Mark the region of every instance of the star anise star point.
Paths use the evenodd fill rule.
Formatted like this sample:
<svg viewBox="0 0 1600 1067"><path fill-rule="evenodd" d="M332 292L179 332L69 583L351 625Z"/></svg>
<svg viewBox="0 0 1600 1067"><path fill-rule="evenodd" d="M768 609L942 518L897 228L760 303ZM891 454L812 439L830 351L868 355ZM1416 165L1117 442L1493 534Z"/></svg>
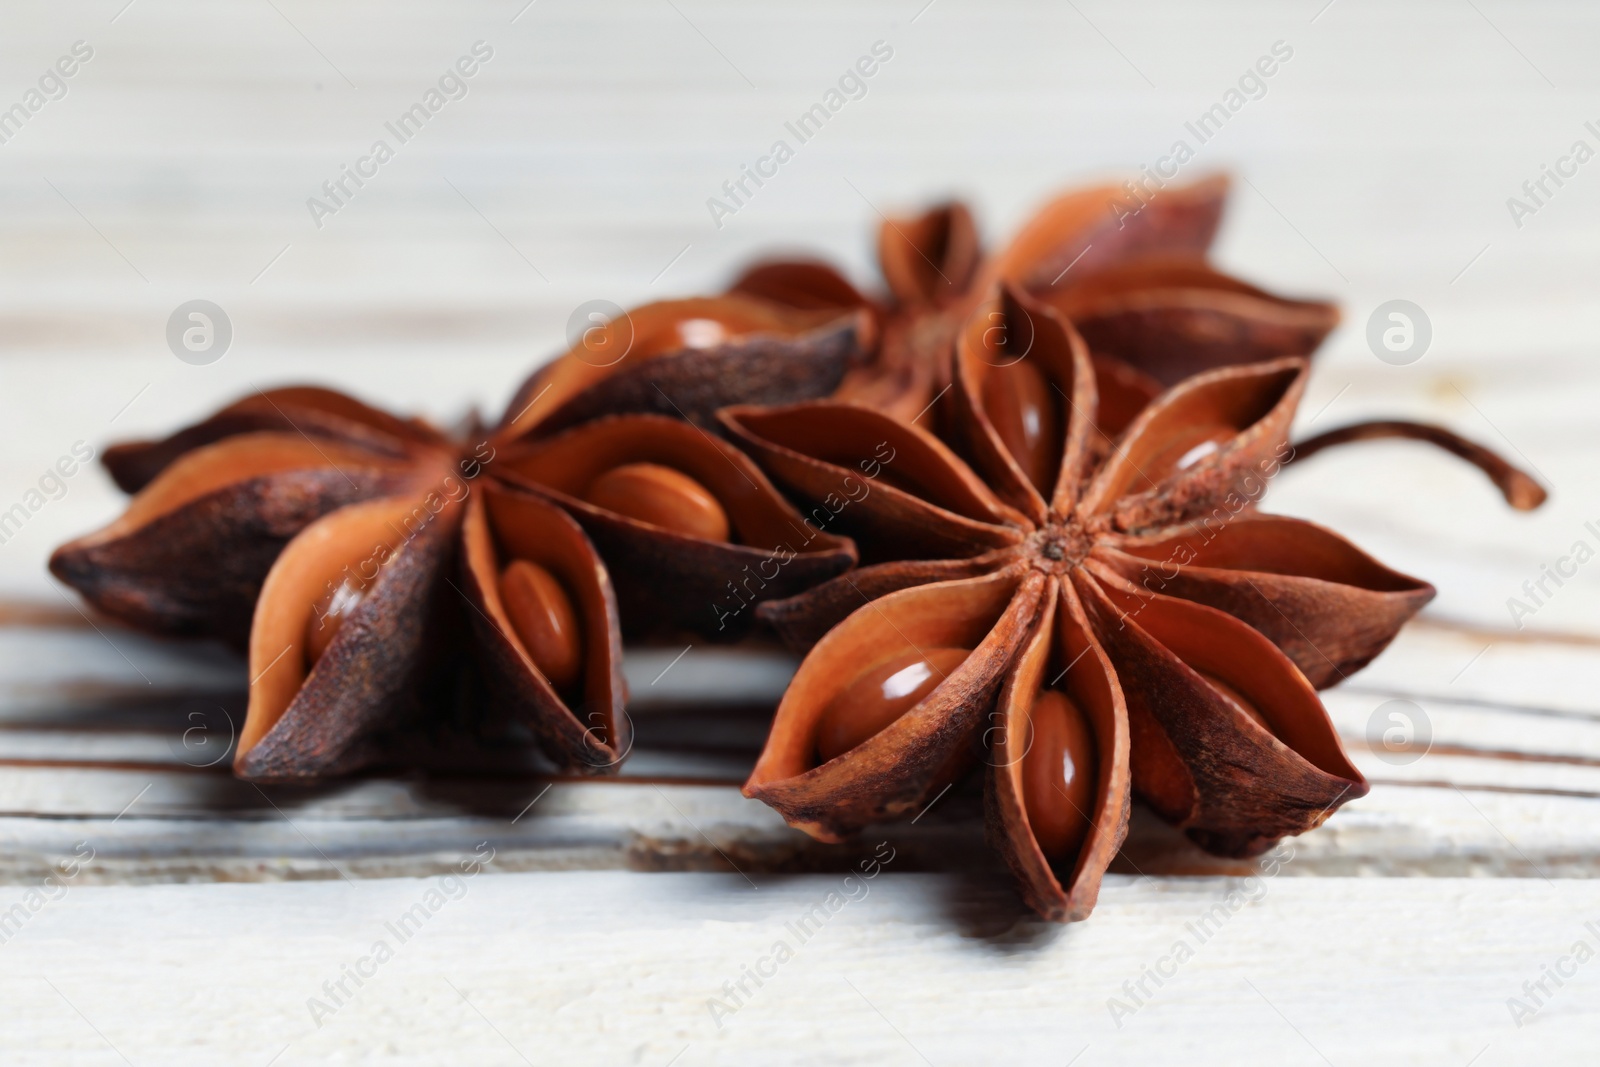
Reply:
<svg viewBox="0 0 1600 1067"><path fill-rule="evenodd" d="M846 375L836 395L913 420L948 383L949 344L998 284L1011 286L1050 307L1075 326L1095 355L1115 358L1119 397L1102 396L1109 406L1126 408L1130 391L1149 396L1200 370L1312 353L1339 322L1339 311L1326 301L1283 298L1215 269L1204 259L1220 225L1230 182L1223 175L1163 189L1153 198L1132 200L1124 187L1106 186L1073 189L1044 203L1003 247L985 255L972 213L959 203L942 204L913 217L884 219L878 231L878 258L886 293L865 294L830 266L814 260L770 261L753 266L737 279L730 292L792 309L866 310L877 324L873 359Z"/></svg>
<svg viewBox="0 0 1600 1067"><path fill-rule="evenodd" d="M864 487L836 521L859 545L865 566L795 597L763 605L762 614L801 648L814 642L781 703L766 747L745 788L812 835L831 841L915 810L982 759L991 833L1033 907L1049 919L1082 919L1093 906L1101 876L1121 843L1134 794L1210 852L1245 857L1320 824L1336 807L1368 791L1314 691L1369 661L1434 593L1430 585L1391 571L1320 526L1257 512L1256 501L1292 454L1288 430L1307 378L1307 361L1288 356L1191 376L1109 427L1098 422L1100 387L1117 376L1047 304L1007 288L958 335L946 442L884 414L827 402L775 409L732 408L722 414L729 431L785 487L806 504Z"/></svg>
<svg viewBox="0 0 1600 1067"><path fill-rule="evenodd" d="M249 651L250 697L233 758L236 774L254 780L312 781L351 772L400 751L425 758L430 729L461 704L462 685L477 685L487 707L468 711L499 730L518 723L557 767L576 774L613 772L630 748L620 635L683 630L726 641L750 632L760 601L790 595L848 569L857 558L850 542L806 524L749 459L696 424L730 400L798 399L830 392L856 357L860 315L786 312L734 297L651 304L603 326L529 379L493 432L455 437L416 419L401 419L332 390L297 386L256 393L165 439L113 447L105 457L117 483L136 494L124 514L102 530L58 548L51 569L100 609L137 627L165 633L219 636Z"/></svg>
<svg viewBox="0 0 1600 1067"><path fill-rule="evenodd" d="M1390 420L1344 427L1291 447L1289 428L1306 386L1309 356L1338 319L1331 304L1280 298L1216 271L1203 260L1221 217L1225 180L1172 188L1119 213L1115 188L1080 190L1049 202L1003 250L985 258L971 214L958 203L883 224L878 243L886 294L867 297L824 263L779 261L750 270L725 297L658 302L609 320L593 315L568 351L524 382L495 426L448 433L326 389L298 386L257 393L166 439L112 447L103 457L116 483L136 495L120 519L56 550L50 568L105 613L158 633L215 635L249 650L250 703L234 754L235 773L251 780L314 781L385 761L428 766L445 719L468 718L475 760L519 730L567 773L611 773L633 747L620 662L623 634L740 640L762 623L805 654L744 789L820 840L838 841L876 821L916 816L980 766L990 836L1039 914L1062 922L1086 917L1126 832L1134 796L1212 853L1245 857L1314 827L1368 788L1316 695L1374 658L1435 592L1318 525L1256 509L1282 467L1345 441L1400 437L1433 443L1482 468L1515 508L1538 507L1545 490L1503 459L1440 428Z"/></svg>

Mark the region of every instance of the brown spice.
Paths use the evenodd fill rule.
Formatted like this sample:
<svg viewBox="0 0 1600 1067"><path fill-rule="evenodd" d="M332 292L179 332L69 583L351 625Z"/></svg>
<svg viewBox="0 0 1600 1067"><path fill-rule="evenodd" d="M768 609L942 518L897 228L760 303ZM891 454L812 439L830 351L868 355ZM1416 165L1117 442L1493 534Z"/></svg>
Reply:
<svg viewBox="0 0 1600 1067"><path fill-rule="evenodd" d="M587 449L586 428L557 432L598 412L667 406L702 418L727 399L796 399L830 392L860 352L861 316L786 311L739 297L657 304L639 309L534 375L494 432L455 439L418 420L401 419L326 389L294 387L257 393L164 440L115 446L105 456L118 483L136 494L123 515L106 528L57 549L51 569L107 614L157 632L220 636L250 651L251 701L235 753L235 773L251 779L315 779L348 772L376 757L374 737L438 713L463 662L473 662L496 715L524 722L557 765L587 774L613 769L629 749L616 592L603 556L613 556L638 632L671 626L729 639L754 625L754 605L838 574L856 559L848 541L822 534L787 552L783 572L751 589L743 576L803 530L801 518L738 450L685 423L650 415L600 420L603 460L587 457L581 487L539 475L571 440ZM717 598L737 583L744 594L736 611L715 611ZM670 610L646 610L659 597Z"/></svg>
<svg viewBox="0 0 1600 1067"><path fill-rule="evenodd" d="M1115 185L1070 190L1040 207L1006 245L985 258L971 212L961 204L942 204L918 216L886 218L879 230L879 262L888 293L865 295L829 265L808 259L761 262L741 275L730 291L792 310L866 311L874 318L877 342L870 363L847 373L834 398L874 407L906 420L919 418L948 385L948 352L958 332L999 284L1011 285L1056 310L1077 328L1095 358L1108 357L1163 386L1194 373L1218 367L1313 353L1340 318L1331 303L1281 298L1216 270L1204 258L1219 226L1229 183L1220 176L1165 190L1131 216L1123 209L1124 191ZM1008 385L1026 392L1025 382Z"/></svg>
<svg viewBox="0 0 1600 1067"><path fill-rule="evenodd" d="M1009 288L974 314L958 338L947 439L861 406L829 402L724 411L728 431L789 491L809 502L865 475L872 489L840 522L871 564L789 599L765 604L760 612L807 655L782 701L765 750L744 789L820 840L837 840L874 821L914 815L938 795L952 760L984 758L992 837L1039 914L1058 920L1082 919L1092 910L1101 876L1121 842L1133 793L1209 851L1242 857L1317 825L1337 806L1367 791L1314 692L1370 661L1434 592L1429 585L1387 569L1329 531L1254 508L1269 479L1293 456L1287 433L1308 373L1304 359L1276 359L1197 374L1141 405L1129 401L1127 374L1106 357L1095 359L1071 325L1045 302ZM832 708L888 657L911 658L937 648L971 649L909 708L878 707L887 723L842 753L818 743ZM1026 404L988 402L994 395L1036 396L1039 376L1063 399L1052 464L1038 463ZM996 384L1028 366L1017 387Z"/></svg>

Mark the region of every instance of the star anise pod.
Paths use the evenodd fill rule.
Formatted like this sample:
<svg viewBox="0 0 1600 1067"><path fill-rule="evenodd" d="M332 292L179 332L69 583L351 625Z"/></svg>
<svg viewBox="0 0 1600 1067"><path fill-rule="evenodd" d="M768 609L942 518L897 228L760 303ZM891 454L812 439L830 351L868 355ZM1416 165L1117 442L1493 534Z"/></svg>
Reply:
<svg viewBox="0 0 1600 1067"><path fill-rule="evenodd" d="M1131 209L1127 192L1112 185L1069 191L1040 208L1005 247L985 259L970 210L958 203L944 204L913 218L886 218L878 233L879 262L888 292L882 297L865 296L832 267L816 261L772 261L750 268L731 290L797 310L865 309L878 321L878 344L871 362L847 375L835 398L873 406L905 419L918 417L945 386L946 353L958 328L997 283L1011 284L1050 305L1072 322L1096 356L1110 356L1166 385L1216 366L1311 354L1340 320L1332 304L1281 298L1214 269L1205 258L1221 220L1228 182L1219 177L1165 190Z"/></svg>
<svg viewBox="0 0 1600 1067"><path fill-rule="evenodd" d="M877 326L877 344L868 363L852 370L840 385L835 397L880 408L903 418L915 417L942 388L940 354L948 347L955 326L966 315L965 303L974 289L981 263L978 233L966 206L951 202L914 218L886 219L879 232L878 255L887 290L881 297L863 294L839 272L824 262L808 260L778 260L756 264L737 279L729 292L760 298L781 307L818 311L854 309L869 312Z"/></svg>
<svg viewBox="0 0 1600 1067"><path fill-rule="evenodd" d="M725 404L782 402L829 395L872 346L874 323L866 312L850 307L793 308L737 294L667 301L640 306L608 320L596 311L566 353L534 372L515 392L499 428L502 436L548 435L605 415L653 413L682 418L701 426L714 424L714 412Z"/></svg>
<svg viewBox="0 0 1600 1067"><path fill-rule="evenodd" d="M248 647L252 691L235 755L235 772L252 779L311 779L343 773L379 757L375 737L432 710L448 696L449 682L470 659L498 715L524 723L555 763L578 772L612 769L629 750L614 573L639 631L674 625L725 638L748 631L755 602L795 592L850 567L855 558L850 542L812 529L737 448L686 422L650 414L617 415L532 441L549 423L528 413L547 410L565 426L600 396L627 410L645 385L692 411L750 392L758 397L817 395L834 387L854 348L854 323L819 326L735 298L642 308L631 316L642 332L630 363L592 375L583 351L558 359L539 390L492 433L453 437L419 420L403 420L326 389L295 387L258 393L169 438L111 448L106 459L120 485L137 491L126 512L108 527L57 549L52 571L106 613L149 631L215 635ZM738 610L712 611L731 587L747 590ZM783 564L751 586L749 569L772 559ZM720 373L727 377L693 389L676 386Z"/></svg>
<svg viewBox="0 0 1600 1067"><path fill-rule="evenodd" d="M827 532L788 505L753 462L730 443L682 421L650 414L601 418L556 435L511 444L495 466L495 473L527 494L559 506L581 525L616 578L624 633L633 638L685 630L716 641L731 641L746 636L757 625L756 605L799 593L850 568L857 558L851 541Z"/></svg>
<svg viewBox="0 0 1600 1067"><path fill-rule="evenodd" d="M1254 509L1269 480L1294 456L1287 434L1308 373L1305 359L1284 358L1203 372L1166 391L1130 416L1109 361L1095 362L1076 331L1046 305L1012 289L971 318L956 345L950 446L933 434L863 406L829 402L724 411L724 423L780 484L805 503L848 498L836 525L856 537L867 566L760 610L801 647L813 643L779 706L768 743L744 789L817 838L836 841L872 822L915 814L983 758L991 835L1036 911L1056 921L1085 918L1125 833L1132 794L1211 852L1244 857L1313 827L1368 786L1348 758L1314 690L1364 666L1435 593L1430 585L1388 569L1326 528ZM1543 496L1525 476L1506 467L1514 503Z"/></svg>

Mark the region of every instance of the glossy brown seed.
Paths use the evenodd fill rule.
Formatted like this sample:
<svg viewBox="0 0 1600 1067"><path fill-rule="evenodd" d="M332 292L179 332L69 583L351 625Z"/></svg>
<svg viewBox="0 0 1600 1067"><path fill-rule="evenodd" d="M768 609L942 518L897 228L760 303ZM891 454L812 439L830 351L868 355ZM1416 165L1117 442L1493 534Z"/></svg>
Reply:
<svg viewBox="0 0 1600 1067"><path fill-rule="evenodd" d="M701 484L679 470L653 463L631 463L619 466L601 475L590 484L584 498L589 504L686 536L708 541L727 542L730 530L727 514L718 500Z"/></svg>
<svg viewBox="0 0 1600 1067"><path fill-rule="evenodd" d="M726 326L720 321L710 318L692 318L676 323L676 332L684 346L690 348L710 348L727 341L731 335Z"/></svg>
<svg viewBox="0 0 1600 1067"><path fill-rule="evenodd" d="M992 370L983 384L984 409L1006 447L1033 484L1046 493L1050 490L1061 448L1059 409L1052 385L1037 364L1023 360L1009 366Z"/></svg>
<svg viewBox="0 0 1600 1067"><path fill-rule="evenodd" d="M350 614L363 601L369 583L349 573L336 585L330 581L326 591L314 604L306 625L305 654L308 667L316 665Z"/></svg>
<svg viewBox="0 0 1600 1067"><path fill-rule="evenodd" d="M1097 791L1097 761L1095 740L1084 714L1063 692L1046 689L1036 700L1030 713L1031 743L1022 760L1023 799L1029 822L1042 853L1053 862L1070 861L1078 852L1091 826Z"/></svg>
<svg viewBox="0 0 1600 1067"><path fill-rule="evenodd" d="M1177 435L1158 450L1149 462L1142 465L1147 477L1159 481L1169 475L1186 470L1218 451L1220 447L1236 435L1236 431L1229 428L1213 427L1203 427L1186 434Z"/></svg>
<svg viewBox="0 0 1600 1067"><path fill-rule="evenodd" d="M824 711L818 722L816 737L819 761L826 762L852 749L878 733L918 703L970 654L969 648L937 647L924 650L908 649L865 672L836 696Z"/></svg>
<svg viewBox="0 0 1600 1067"><path fill-rule="evenodd" d="M507 566L498 579L498 588L503 607L524 649L542 674L556 689L568 689L578 680L583 662L580 624L572 601L558 579L545 568L525 560L516 560Z"/></svg>
<svg viewBox="0 0 1600 1067"><path fill-rule="evenodd" d="M1275 734L1275 732L1256 704L1226 682L1214 675L1200 670L1201 676L1223 697L1225 701L1254 721L1269 733Z"/></svg>

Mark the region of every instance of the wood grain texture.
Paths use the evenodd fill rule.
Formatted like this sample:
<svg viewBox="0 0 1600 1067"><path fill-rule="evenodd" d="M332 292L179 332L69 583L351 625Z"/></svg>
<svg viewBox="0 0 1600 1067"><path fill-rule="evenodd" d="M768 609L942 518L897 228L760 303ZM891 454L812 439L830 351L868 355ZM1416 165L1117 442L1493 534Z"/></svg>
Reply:
<svg viewBox="0 0 1600 1067"><path fill-rule="evenodd" d="M225 653L149 640L114 629L0 627L0 646L57 668L19 668L0 692L0 825L0 881L29 885L86 839L98 855L83 877L96 881L287 879L434 873L441 853L465 838L493 841L508 869L567 869L577 866L658 869L838 869L849 848L821 846L788 827L769 809L736 793L759 750L776 696L792 661L785 653L747 649L632 649L625 659L637 745L618 782L555 779L535 752L452 753L428 777L369 777L312 789L251 786L228 775L230 728L242 702L242 668ZM1337 811L1324 828L1296 841L1298 874L1455 875L1590 877L1600 874L1600 713L1584 704L1594 654L1582 643L1502 640L1484 653L1480 635L1423 622L1408 629L1368 671L1324 696L1336 726L1374 792ZM883 830L924 871L989 865L975 788L943 798L918 824ZM1247 873L1253 865L1206 856L1140 808L1118 869L1146 874ZM1399 763L1384 747L1385 706L1396 700L1429 744Z"/></svg>
<svg viewBox="0 0 1600 1067"><path fill-rule="evenodd" d="M1518 1064L1550 1057L1582 1063L1597 1027L1594 962L1578 969L1519 1030L1506 1003L1572 947L1600 911L1597 883L1484 880L1143 879L1110 875L1092 922L1061 928L1023 917L1009 891L989 883L892 872L869 880L827 875L741 879L738 875L581 872L255 886L80 887L40 910L5 948L9 966L0 982L13 1013L2 1040L9 1062L158 1063L372 1062L817 1064L1146 1063L1175 1056L1220 1063ZM331 994L321 987L360 967L368 976ZM777 942L787 942L793 957L775 964ZM381 964L371 956L381 940L393 955ZM397 925L419 904L428 917ZM1179 940L1192 954L1174 963Z"/></svg>

